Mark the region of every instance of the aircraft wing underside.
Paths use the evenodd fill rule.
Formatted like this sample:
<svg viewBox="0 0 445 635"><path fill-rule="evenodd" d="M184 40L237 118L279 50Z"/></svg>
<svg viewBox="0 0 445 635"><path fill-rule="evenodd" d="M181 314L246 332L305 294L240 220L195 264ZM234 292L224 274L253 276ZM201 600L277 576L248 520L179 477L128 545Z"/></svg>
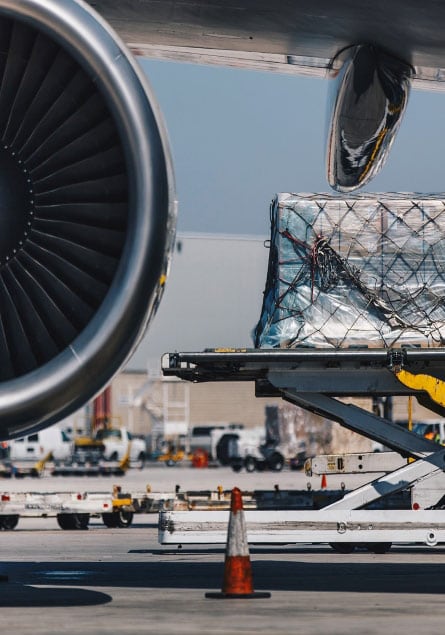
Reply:
<svg viewBox="0 0 445 635"><path fill-rule="evenodd" d="M331 61L340 50L356 44L374 44L415 67L414 86L438 89L445 87L445 45L442 32L445 21L445 4L431 0L369 0L353 2L345 0L248 0L97 0L92 5L116 30L135 54L151 58L275 71L286 73L326 76Z"/></svg>

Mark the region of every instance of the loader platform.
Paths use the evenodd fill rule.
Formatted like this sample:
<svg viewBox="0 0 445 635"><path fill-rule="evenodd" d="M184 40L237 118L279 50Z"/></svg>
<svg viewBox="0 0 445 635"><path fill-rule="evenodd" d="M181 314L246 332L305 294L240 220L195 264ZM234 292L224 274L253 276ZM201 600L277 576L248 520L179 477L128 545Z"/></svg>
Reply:
<svg viewBox="0 0 445 635"><path fill-rule="evenodd" d="M415 396L421 404L441 416L445 416L445 348L428 349L405 346L399 349L360 348L342 349L317 349L313 348L281 349L217 349L194 353L175 353L164 355L162 362L164 376L175 376L192 382L211 381L250 381L255 383L256 397L280 396L285 400L340 424L393 450L401 457L382 475L370 476L370 482L344 494L319 510L328 513L319 517L321 522L338 522L339 528L344 526L343 512L349 513L348 522L361 524L359 510L373 510L369 521L374 530L369 540L387 542L389 538L385 528L394 521L385 517L380 524L378 514L385 509L384 501L397 500L397 493L406 492L403 505L396 502L392 509L406 510L406 531L402 531L405 540L409 540L412 511L417 513L416 519L423 526L422 511L427 511L424 522L426 527L435 517L441 532L445 529L445 473L445 448L383 417L341 400L342 397L364 397ZM170 515L159 538L162 543L181 539L174 517ZM304 539L315 543L322 534L317 532L317 510L310 519L310 531L304 531ZM286 535L286 540L301 539L298 527L298 511L295 511L295 533ZM345 542L344 532L329 533L329 542ZM165 527L176 527L171 535ZM407 492L409 497L408 510L405 505ZM358 540L354 533L350 540ZM278 514L277 523L283 522Z"/></svg>

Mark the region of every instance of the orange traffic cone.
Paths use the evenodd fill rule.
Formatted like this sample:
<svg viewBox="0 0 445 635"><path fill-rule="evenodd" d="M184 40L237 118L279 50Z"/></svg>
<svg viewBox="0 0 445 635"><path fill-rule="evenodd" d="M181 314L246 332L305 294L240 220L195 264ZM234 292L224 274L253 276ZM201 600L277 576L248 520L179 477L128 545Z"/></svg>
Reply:
<svg viewBox="0 0 445 635"><path fill-rule="evenodd" d="M321 484L321 489L326 489L327 487L327 481L326 474L324 474L322 475Z"/></svg>
<svg viewBox="0 0 445 635"><path fill-rule="evenodd" d="M257 598L268 598L272 595L268 592L255 592L253 589L252 573L251 566L241 491L237 488L233 488L231 494L231 508L228 527L223 583L221 592L210 592L205 594L206 598L224 599Z"/></svg>

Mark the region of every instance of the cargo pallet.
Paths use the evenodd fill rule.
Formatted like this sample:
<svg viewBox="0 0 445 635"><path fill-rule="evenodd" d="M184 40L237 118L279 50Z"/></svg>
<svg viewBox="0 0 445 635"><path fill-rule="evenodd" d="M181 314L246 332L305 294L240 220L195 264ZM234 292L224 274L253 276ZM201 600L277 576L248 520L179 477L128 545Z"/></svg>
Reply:
<svg viewBox="0 0 445 635"><path fill-rule="evenodd" d="M375 348L325 349L305 348L289 350L233 349L208 350L203 352L166 354L162 361L163 374L194 382L209 381L250 381L255 383L256 397L280 397L296 405L334 421L387 447L402 458L388 457L394 462L384 474L315 511L245 511L249 541L271 543L331 543L343 551L359 543L387 545L392 542L421 542L430 546L445 540L445 448L406 429L383 417L342 401L340 397L386 397L396 395L415 396L422 405L443 416L445 409L445 348L429 349L403 347L391 350ZM227 522L227 512L178 512L166 510L160 514L159 537L160 544L215 543L224 542L224 527ZM345 455L325 462L331 473L345 473L345 464L349 459ZM402 493L409 497L408 507L398 503L391 509L385 508L384 500Z"/></svg>

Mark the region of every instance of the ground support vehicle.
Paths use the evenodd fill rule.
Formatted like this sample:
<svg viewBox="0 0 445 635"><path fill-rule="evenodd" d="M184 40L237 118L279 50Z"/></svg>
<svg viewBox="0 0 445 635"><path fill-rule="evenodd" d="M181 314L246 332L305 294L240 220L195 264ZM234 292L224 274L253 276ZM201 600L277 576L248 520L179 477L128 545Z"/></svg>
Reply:
<svg viewBox="0 0 445 635"><path fill-rule="evenodd" d="M152 492L148 485L146 491L136 492L123 492L121 486L114 486L112 492L58 492L46 493L28 492L18 493L5 491L0 493L0 529L15 529L20 517L47 518L56 516L61 529L86 529L91 516L101 517L107 527L127 527L131 524L134 514L157 514L161 508L172 509L191 509L197 502L203 506L205 501L224 500L224 508L229 508L230 492L173 492Z"/></svg>
<svg viewBox="0 0 445 635"><path fill-rule="evenodd" d="M8 442L7 446L7 454L4 458L9 459L14 466L20 462L35 463L40 461L47 462L50 456L54 461L62 461L66 460L72 455L73 449L73 443L62 428L57 424L20 438L14 439Z"/></svg>
<svg viewBox="0 0 445 635"><path fill-rule="evenodd" d="M421 542L431 545L444 540L445 518L445 448L383 417L341 400L345 396L387 397L392 395L415 396L422 405L442 416L445 411L445 348L428 349L403 347L399 349L362 348L330 349L209 350L196 353L176 353L163 356L163 374L193 381L254 381L257 397L279 396L301 407L334 421L385 446L407 459L399 465L316 511L271 511L264 515L247 511L248 534L253 542L327 542L348 549L358 543ZM210 542L219 540L219 529L212 528L212 522L226 523L227 512L216 520L208 516L196 517L196 535L181 530L183 518L167 511L161 514L159 539L161 543ZM409 510L399 506L388 509L378 507L387 497L406 491L409 496ZM195 521L189 514L186 527L192 527Z"/></svg>
<svg viewBox="0 0 445 635"><path fill-rule="evenodd" d="M424 510L420 513L410 510L334 510L325 509L314 511L269 510L265 511L245 510L248 542L254 544L328 543L335 549L342 552L349 552L359 547L364 547L371 551L378 553L387 551L393 543L420 543L432 546L445 542L445 510ZM164 544L225 544L227 539L227 528L229 517L229 510L224 511L161 512L159 523L159 543Z"/></svg>
<svg viewBox="0 0 445 635"><path fill-rule="evenodd" d="M19 478L30 477L37 478L41 476L47 468L52 458L51 452L43 459L35 462L29 461L12 461L8 459L3 460L0 464L0 477L5 478L13 478L11 477Z"/></svg>
<svg viewBox="0 0 445 635"><path fill-rule="evenodd" d="M133 435L125 427L113 428L106 427L98 429L93 439L93 441L103 445L102 457L107 461L114 461L123 464L137 464L139 468L144 465L147 453L147 448L144 440Z"/></svg>
<svg viewBox="0 0 445 635"><path fill-rule="evenodd" d="M74 440L74 450L72 455L68 460L55 463L51 471L52 475L57 476L99 476L106 475L121 476L125 473L129 466L128 453L120 460L115 459L115 457L108 461L104 453L105 447L102 441L86 437L81 437Z"/></svg>
<svg viewBox="0 0 445 635"><path fill-rule="evenodd" d="M37 493L33 492L21 493L15 493L3 492L0 496L0 529L14 529L21 517L57 517L59 525L62 529L86 529L91 515L98 515L113 511L113 497L111 493L87 493L73 492Z"/></svg>
<svg viewBox="0 0 445 635"><path fill-rule="evenodd" d="M22 493L0 492L0 529L14 529L20 517L47 518L56 516L61 529L87 529L90 517L101 517L107 527L126 527L130 526L136 514L155 514L167 512L229 510L231 492L220 487L216 490L152 492L149 485L145 491L126 492L119 486L114 486L112 492L60 492L46 493L26 492ZM273 490L258 490L242 492L244 507L250 510L313 510L335 501L343 496L345 490L281 490L277 487Z"/></svg>
<svg viewBox="0 0 445 635"><path fill-rule="evenodd" d="M248 429L234 430L222 436L220 442L220 447L226 440L225 447L225 464L230 465L235 472L240 472L243 468L248 472L269 470L276 471L280 471L284 468L285 460L283 454L280 452L275 443L271 444L266 443L264 427L255 429ZM222 448L218 447L218 453L221 454Z"/></svg>
<svg viewBox="0 0 445 635"><path fill-rule="evenodd" d="M45 518L56 517L59 525L62 529L87 529L90 517L101 517L105 525L109 527L127 527L132 523L134 513L158 513L163 501L173 501L176 496L175 492L153 492L149 491L141 492L123 493L119 486L115 486L111 492L57 492L47 493L25 492L21 493L7 492L0 493L0 529L14 529L21 517Z"/></svg>
<svg viewBox="0 0 445 635"><path fill-rule="evenodd" d="M55 462L51 472L55 476L99 476L106 475L121 476L131 467L136 466L141 468L145 464L146 456L146 445L144 441L138 438L132 437L131 433L124 428L104 428L97 431L95 437L79 437L74 440L74 451L68 460Z"/></svg>
<svg viewBox="0 0 445 635"><path fill-rule="evenodd" d="M191 453L187 453L184 449L169 448L167 451L161 454L157 457L157 461L165 463L165 466L172 467L179 463L186 461L192 462L193 456Z"/></svg>
<svg viewBox="0 0 445 635"><path fill-rule="evenodd" d="M35 493L14 493L4 492L0 494L0 529L11 530L17 526L20 517L46 518L56 517L60 528L66 530L86 530L92 516L100 518L106 526L112 528L125 528L131 525L136 514L159 514L160 527L164 533L163 543L205 541L209 514L229 511L231 491L220 488L213 490L152 492L149 485L145 491L135 492L126 492L116 485L111 492L101 492L85 493L75 492ZM344 495L346 490L313 490L309 487L303 490L281 490L277 487L273 490L256 490L243 492L243 504L247 511L265 512L279 515L297 511L313 511L340 500ZM385 499L386 507L409 508L410 500L404 492ZM198 531L194 514L198 514L199 522L204 519L204 524ZM178 514L182 521L178 526Z"/></svg>

